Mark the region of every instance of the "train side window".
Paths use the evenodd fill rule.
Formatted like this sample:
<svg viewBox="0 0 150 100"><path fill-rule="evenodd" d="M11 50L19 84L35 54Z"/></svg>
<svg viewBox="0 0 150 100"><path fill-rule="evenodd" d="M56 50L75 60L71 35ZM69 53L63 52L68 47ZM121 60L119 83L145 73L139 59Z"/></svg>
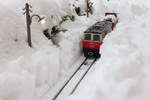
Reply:
<svg viewBox="0 0 150 100"><path fill-rule="evenodd" d="M85 34L84 39L85 40L91 40L91 34Z"/></svg>
<svg viewBox="0 0 150 100"><path fill-rule="evenodd" d="M93 35L93 40L96 41L100 41L100 36L98 35Z"/></svg>

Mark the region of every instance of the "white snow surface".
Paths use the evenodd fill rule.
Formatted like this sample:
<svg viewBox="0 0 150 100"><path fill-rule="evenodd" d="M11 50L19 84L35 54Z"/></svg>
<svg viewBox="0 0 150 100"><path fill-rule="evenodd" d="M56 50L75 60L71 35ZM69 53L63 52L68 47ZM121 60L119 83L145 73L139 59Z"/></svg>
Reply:
<svg viewBox="0 0 150 100"><path fill-rule="evenodd" d="M149 82L150 84L149 75L150 67L149 69L150 62L149 64L150 56L150 46L149 48L148 44L150 41L149 29L150 25L149 22L150 18L148 17L150 14L149 10L150 6L148 5L149 1L147 0L110 0L110 2L106 2L105 4L109 9L115 11L113 12L118 12L119 18L119 22L117 26L113 32L112 32L105 38L104 43L101 49L102 56L100 60L96 63L94 67L88 75L84 80L78 89L75 94L67 98L66 100L149 100L150 98L150 91Z"/></svg>
<svg viewBox="0 0 150 100"><path fill-rule="evenodd" d="M150 100L150 82L149 75L150 67L149 69L150 61L150 47L147 45L150 41L149 29L150 25L149 11L150 7L149 5L150 1L148 0L109 0L109 2L106 0L91 0L96 3L94 3L94 15L87 18L83 16L79 18L75 13L73 8L69 5L76 1L72 0L21 0L0 0L0 20L1 18L0 25L0 100L39 100L50 90L54 87L56 83L59 83L60 78L65 78L65 75L68 70L71 70L73 65L81 55L80 43L83 33L83 31L97 21L101 19L104 14L104 12L109 11L117 12L119 17L119 22L116 27L114 31L112 32L105 38L103 46L101 47L101 51L102 57L97 61L95 65L90 72L79 86L76 92L72 95L61 99L64 100L135 100ZM47 21L46 25L39 25L34 18L31 26L32 32L32 38L33 48L28 47L26 40L26 31L25 16L21 14L23 13L22 8L24 8L26 2L29 2L33 7L33 13L37 13L45 16ZM59 37L59 47L53 45L42 33L43 29L57 24L61 20L61 16L67 15L65 14L75 15L76 20L75 22L67 21L61 26L69 30L66 32L61 32L58 37ZM81 6L83 11L85 8L85 2L79 0Z"/></svg>

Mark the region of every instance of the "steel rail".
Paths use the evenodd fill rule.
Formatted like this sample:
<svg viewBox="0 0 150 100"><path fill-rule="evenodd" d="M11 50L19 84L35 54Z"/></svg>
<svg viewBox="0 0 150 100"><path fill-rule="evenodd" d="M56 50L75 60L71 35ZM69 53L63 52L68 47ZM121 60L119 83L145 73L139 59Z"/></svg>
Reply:
<svg viewBox="0 0 150 100"><path fill-rule="evenodd" d="M78 82L73 89L70 94L71 95L75 92L77 88L86 75L92 67L94 63L95 63L97 59L94 59L90 66L83 75Z"/></svg>
<svg viewBox="0 0 150 100"><path fill-rule="evenodd" d="M81 64L75 71L69 78L65 83L60 89L56 95L54 96L52 100L56 100L57 98L63 90L71 80L79 70L87 60L89 58L85 58L85 59Z"/></svg>

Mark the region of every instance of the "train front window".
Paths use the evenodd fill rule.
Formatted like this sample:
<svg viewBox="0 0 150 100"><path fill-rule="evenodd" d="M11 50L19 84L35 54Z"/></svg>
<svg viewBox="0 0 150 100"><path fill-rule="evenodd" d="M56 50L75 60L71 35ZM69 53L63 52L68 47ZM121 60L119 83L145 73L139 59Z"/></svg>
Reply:
<svg viewBox="0 0 150 100"><path fill-rule="evenodd" d="M96 41L100 41L100 39L99 35L93 35L93 40Z"/></svg>
<svg viewBox="0 0 150 100"><path fill-rule="evenodd" d="M91 40L91 34L85 34L84 39L85 40Z"/></svg>

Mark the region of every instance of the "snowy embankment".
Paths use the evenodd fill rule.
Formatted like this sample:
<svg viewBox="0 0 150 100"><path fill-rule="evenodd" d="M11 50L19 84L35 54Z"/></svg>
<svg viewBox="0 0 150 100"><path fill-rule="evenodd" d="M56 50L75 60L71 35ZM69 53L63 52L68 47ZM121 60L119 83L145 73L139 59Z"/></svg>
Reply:
<svg viewBox="0 0 150 100"><path fill-rule="evenodd" d="M9 0L4 1L0 0L1 4L0 5L0 14L1 12L0 19L1 17L0 26L0 83L0 100L32 100L38 98L42 95L54 85L60 76L62 76L65 71L70 68L70 64L71 65L79 58L80 54L80 37L85 28L80 29L83 24L86 28L91 22L87 20L85 24L81 22L82 18L76 19L79 20L75 22L67 21L63 26L65 28L69 30L65 33L60 33L60 42L59 47L54 46L42 33L42 29L51 27L59 22L62 16L68 14L70 10L67 10L64 5L65 3L60 0L56 0L52 1L44 0L31 1L33 8L34 13L42 14L46 17L48 22L45 26L41 26L37 23L35 18L31 25L32 29L32 38L33 48L29 48L26 41L26 31L25 18L23 14L22 8L24 7L25 2L18 0L13 1ZM50 18L53 14L53 19ZM73 29L75 27L78 29ZM74 23L76 24L74 27Z"/></svg>
<svg viewBox="0 0 150 100"><path fill-rule="evenodd" d="M150 17L150 6L148 5L149 1L147 0L132 0L130 1L126 0L122 1L116 0L117 1L110 0L109 4L107 6L119 13L119 22L115 30L107 36L101 49L102 54L102 58L97 62L92 70L88 75L86 78L79 87L75 94L66 99L61 99L64 100L149 100L150 98L150 78L149 80L150 72L149 74L150 69L149 64L150 66L150 48L148 43L150 43L150 36L149 31L150 23L149 25L150 20L149 15Z"/></svg>
<svg viewBox="0 0 150 100"><path fill-rule="evenodd" d="M61 26L69 30L65 33L61 32L59 36L60 40L59 47L53 46L51 42L41 33L43 28L51 27L59 22L59 21L63 15L70 14L72 8L68 9L67 3L71 2L73 0L36 0L30 1L33 7L33 12L45 15L47 19L48 23L44 26L40 26L36 21L36 19L33 19L32 28L32 40L34 48L29 48L26 41L26 30L25 19L22 14L22 10L25 2L18 0L4 0L6 1L0 0L0 18L2 19L0 22L0 91L0 100L33 100L40 97L46 91L52 87L59 77L63 75L62 73L66 71L75 61L79 57L80 53L79 43L80 41L80 37L85 29L98 19L94 17L87 19L83 17L77 17L77 20L74 22L68 21ZM149 66L150 54L148 44L150 41L149 29L150 25L149 10L150 9L149 5L148 0L126 0L122 1L118 0L112 0L108 3L103 5L102 1L92 0L96 2L94 9L95 13L100 15L99 11L106 11L106 8L108 8L112 11L118 12L120 21L115 30L107 36L105 40L101 50L102 54L102 58L97 62L95 67L89 75L89 78L86 78L82 84L75 93L75 94L67 99L84 100L101 100L99 99L108 100L148 100L150 99L149 95L150 91L149 82Z"/></svg>
<svg viewBox="0 0 150 100"><path fill-rule="evenodd" d="M84 30L98 19L95 16L90 19L86 19L86 17L77 17L75 13L69 3L72 3L73 0L30 0L30 4L34 7L32 9L34 14L45 15L47 22L45 25L40 25L36 22L36 18L33 19L31 26L32 40L33 48L29 48L29 47L26 41L26 30L25 17L22 10L25 5L25 1L15 0L0 0L1 4L0 5L0 20L1 18L0 25L0 100L29 100L40 99L42 95L52 87L53 87L60 77L63 77L64 71L66 75L66 70L71 69L71 65L78 59L81 54L80 49L80 41ZM54 25L57 25L61 19L61 17L68 14L75 15L76 17L76 22L67 21L61 26L69 31L64 33L62 32L58 35L59 41L59 47L53 45L50 40L49 40L42 34L42 30L46 28L50 28ZM83 8L84 10L85 2L80 2ZM95 13L99 14L97 10L95 8Z"/></svg>
<svg viewBox="0 0 150 100"><path fill-rule="evenodd" d="M55 47L42 35L40 26L33 22L32 26L38 28L33 30L32 31L32 40L34 48L33 49L28 47L26 40L26 27L23 13L22 9L24 6L24 2L22 1L18 1L16 0L17 3L13 3L16 1L11 2L11 0L4 0L6 1L1 1L0 7L0 11L1 15L0 16L1 20L0 25L0 49L1 47L0 54L0 99L3 100L30 100L36 97L36 96L38 92L42 93L48 89L56 81L58 72L59 72L59 49Z"/></svg>

